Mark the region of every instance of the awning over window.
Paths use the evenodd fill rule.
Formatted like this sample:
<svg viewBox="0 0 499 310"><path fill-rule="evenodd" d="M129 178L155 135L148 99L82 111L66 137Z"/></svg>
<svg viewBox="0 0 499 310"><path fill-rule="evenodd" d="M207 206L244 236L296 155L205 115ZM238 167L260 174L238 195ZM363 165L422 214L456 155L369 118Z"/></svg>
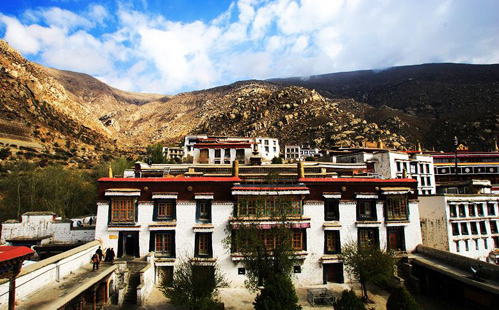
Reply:
<svg viewBox="0 0 499 310"><path fill-rule="evenodd" d="M287 223L286 226L292 229L303 229L310 228L310 223L308 222L296 222L292 223ZM280 223L261 223L256 225L258 229L271 229L277 226L283 225ZM246 223L231 223L232 229L236 229L236 230L242 225L246 225Z"/></svg>
<svg viewBox="0 0 499 310"><path fill-rule="evenodd" d="M339 192L324 192L323 195L324 198L329 199L340 199L341 197L341 193Z"/></svg>
<svg viewBox="0 0 499 310"><path fill-rule="evenodd" d="M140 196L141 192L140 189L120 188L118 189L107 189L105 193L105 196L109 197L112 196L123 196L136 197Z"/></svg>
<svg viewBox="0 0 499 310"><path fill-rule="evenodd" d="M155 192L157 193L152 193L152 199L177 199L178 197L178 193L176 192Z"/></svg>
<svg viewBox="0 0 499 310"><path fill-rule="evenodd" d="M375 193L356 193L356 198L359 199L378 199L378 195Z"/></svg>
<svg viewBox="0 0 499 310"><path fill-rule="evenodd" d="M195 198L196 200L201 199L209 199L213 200L214 198L214 193L195 193Z"/></svg>
<svg viewBox="0 0 499 310"><path fill-rule="evenodd" d="M254 195L261 196L268 196L291 195L306 195L310 194L309 188L305 187L232 187L232 195L239 195L256 196Z"/></svg>
<svg viewBox="0 0 499 310"><path fill-rule="evenodd" d="M403 194L412 193L411 189L406 187L382 187L381 190L382 194L385 195L396 195Z"/></svg>

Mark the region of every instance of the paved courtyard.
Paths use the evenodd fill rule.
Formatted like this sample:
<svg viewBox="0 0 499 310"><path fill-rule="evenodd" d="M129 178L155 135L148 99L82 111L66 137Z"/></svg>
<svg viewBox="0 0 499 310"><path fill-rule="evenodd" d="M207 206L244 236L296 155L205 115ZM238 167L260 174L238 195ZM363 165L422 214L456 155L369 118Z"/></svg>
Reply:
<svg viewBox="0 0 499 310"><path fill-rule="evenodd" d="M253 310L253 303L256 293L253 293L244 288L225 288L220 290L220 296L222 301L225 305L225 309L230 310ZM154 288L152 292L146 301L145 305L138 307L122 307L112 306L107 309L133 310L183 310L188 308L182 307L175 307L169 304L168 301L158 289ZM333 307L319 306L313 307L307 300L307 289L312 288L327 288L332 292L334 297L339 297L344 289L350 289L350 285L344 284L330 284L311 287L296 288L299 299L299 303L304 310L321 309L330 309ZM373 309L380 310L386 310L386 302L389 296L388 292L376 286L369 286L369 296L375 303L367 306ZM466 310L464 309L452 308L440 303L439 301L421 296L415 296L422 307L422 310ZM352 285L359 297L361 293L359 285Z"/></svg>

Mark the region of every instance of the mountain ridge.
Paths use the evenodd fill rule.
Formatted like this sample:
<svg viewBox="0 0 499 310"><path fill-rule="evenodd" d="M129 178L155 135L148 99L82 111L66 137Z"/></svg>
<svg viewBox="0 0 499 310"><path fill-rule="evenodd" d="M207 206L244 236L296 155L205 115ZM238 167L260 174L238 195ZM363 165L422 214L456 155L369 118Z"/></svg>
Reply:
<svg viewBox="0 0 499 310"><path fill-rule="evenodd" d="M456 116L450 116L430 97L415 103L413 99L444 89L446 93L453 89L439 78L431 83L432 74L424 73L429 83L418 78L409 80L406 73L389 76L378 82L370 81L365 75L372 75L372 69L351 73L330 74L312 78L306 81L300 78L264 81L256 80L241 81L208 89L171 95L133 93L116 89L86 74L49 68L27 61L4 41L0 40L0 86L2 93L0 100L0 148L8 146L13 152L9 159L24 159L77 164L86 166L102 159L123 155L131 156L142 152L145 146L153 143L178 144L186 134L205 133L214 135L269 136L279 138L282 144L308 144L326 149L336 145L351 146L372 145L381 139L388 147L399 149L413 149L420 140L427 147L445 148L449 134L434 136L442 128L451 133L456 132L449 120ZM464 130L483 138L475 146L489 145L499 129L499 119L492 104L487 104L484 109L475 109L483 122L472 121ZM482 88L481 95L486 103L499 102L499 81L495 66L486 77L474 72L484 83L466 83L463 91L464 78L452 87L460 94L469 91L471 85ZM391 69L376 73L381 76L401 69ZM466 96L479 98L476 90ZM467 106L457 99L453 106ZM411 66L415 72L427 69ZM443 100L440 105L447 106L448 102ZM5 139L19 141L13 144Z"/></svg>
<svg viewBox="0 0 499 310"><path fill-rule="evenodd" d="M389 107L402 113L412 131L421 132L414 137L429 147L440 149L452 149L453 137L457 136L471 148L485 150L491 147L498 136L499 122L499 64L477 65L445 63L441 64L429 64L395 67L384 70L367 70L311 76L307 79L297 77L271 80L286 85L295 85L315 89L324 96L330 98L352 98L356 101L365 103L372 107L367 119L380 119L381 109ZM425 125L411 123L411 116L427 121Z"/></svg>

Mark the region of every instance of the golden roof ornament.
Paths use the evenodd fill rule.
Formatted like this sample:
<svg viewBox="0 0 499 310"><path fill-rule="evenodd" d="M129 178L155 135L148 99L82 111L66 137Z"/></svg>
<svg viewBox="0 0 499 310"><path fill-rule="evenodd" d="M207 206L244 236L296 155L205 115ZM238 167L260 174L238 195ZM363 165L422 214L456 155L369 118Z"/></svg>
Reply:
<svg viewBox="0 0 499 310"><path fill-rule="evenodd" d="M113 167L109 166L108 173L108 178L113 178L113 173L112 168Z"/></svg>
<svg viewBox="0 0 499 310"><path fill-rule="evenodd" d="M382 138L378 138L378 148L383 149L384 148L384 144L381 139Z"/></svg>

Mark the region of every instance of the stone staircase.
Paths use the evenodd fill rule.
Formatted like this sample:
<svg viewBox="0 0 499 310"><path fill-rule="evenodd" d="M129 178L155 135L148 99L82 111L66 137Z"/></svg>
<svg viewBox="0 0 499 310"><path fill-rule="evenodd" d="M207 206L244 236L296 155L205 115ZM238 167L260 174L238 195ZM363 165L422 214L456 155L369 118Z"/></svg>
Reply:
<svg viewBox="0 0 499 310"><path fill-rule="evenodd" d="M125 295L123 305L137 305L137 288L140 284L140 270L144 268L148 263L144 261L128 261L127 265L129 272L129 278L127 291Z"/></svg>

